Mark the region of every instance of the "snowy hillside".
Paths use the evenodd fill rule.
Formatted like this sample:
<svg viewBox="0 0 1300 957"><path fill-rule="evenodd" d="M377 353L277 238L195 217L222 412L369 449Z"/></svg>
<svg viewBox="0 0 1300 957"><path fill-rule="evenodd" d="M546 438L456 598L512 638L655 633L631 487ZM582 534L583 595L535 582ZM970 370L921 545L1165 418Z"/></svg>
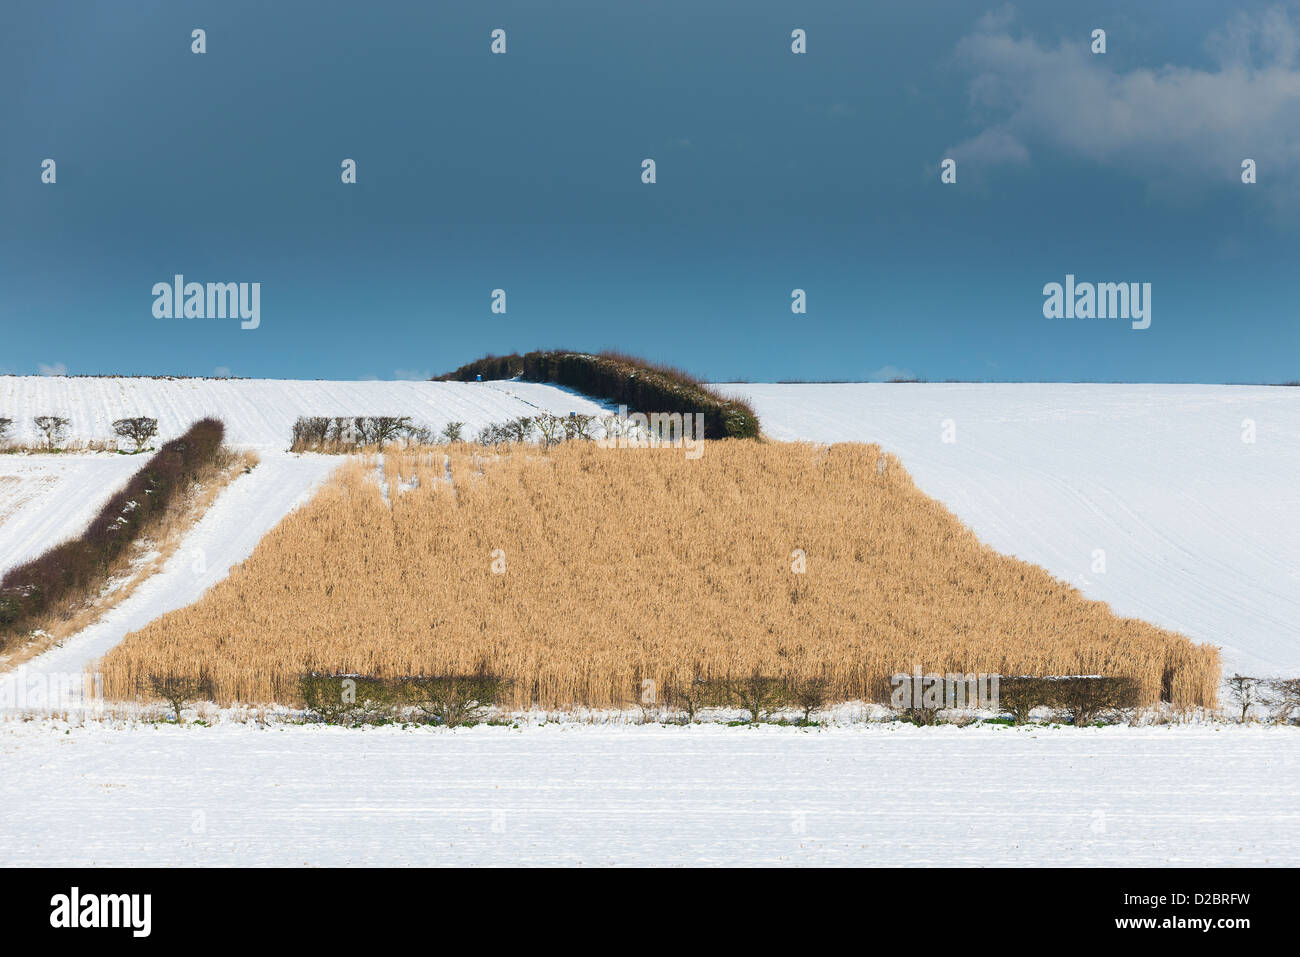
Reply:
<svg viewBox="0 0 1300 957"><path fill-rule="evenodd" d="M79 535L110 496L125 483L142 462L140 458L110 454L84 455L0 455L0 576L9 568L35 557L57 542Z"/></svg>
<svg viewBox="0 0 1300 957"><path fill-rule="evenodd" d="M44 413L70 418L72 440L112 439L111 421L125 416L148 415L159 419L160 441L175 437L202 416L213 415L225 421L229 443L258 448L273 474L290 483L284 501L294 501L326 472L328 463L293 468L269 459L288 447L293 420L300 415L403 414L436 429L451 421L466 422L469 436L485 425L540 411L595 413L603 408L581 396L559 388L531 383L444 383L392 381L324 381L0 376L0 416L15 420L11 440L39 444L31 418ZM82 531L99 508L146 459L110 454L0 456L0 573Z"/></svg>
<svg viewBox="0 0 1300 957"><path fill-rule="evenodd" d="M993 547L1041 565L1124 615L1140 617L1225 648L1226 673L1300 674L1300 388L1027 384L723 385L723 389L752 398L768 435L783 439L877 441L898 454L921 488L942 501ZM284 482L269 499L285 511L325 476L328 465L278 463L297 414L408 414L435 427L453 419L467 422L470 429L540 410L598 412L600 405L561 388L533 383L338 382L277 380L184 380L0 377L0 412L28 428L31 415L52 411L72 418L75 436L107 437L111 419L141 412L159 417L165 437L210 413L227 421L232 442L259 447L264 463L249 485ZM113 488L125 480L139 459L101 454L63 458L0 456L0 568L7 567L78 531ZM122 626L198 597L178 570L166 580L184 588L122 610ZM220 550L235 562L251 552L243 510L226 508L240 547ZM264 510L254 525L266 531L277 517ZM210 522L205 535L220 535ZM103 635L85 647L101 647Z"/></svg>
<svg viewBox="0 0 1300 957"><path fill-rule="evenodd" d="M293 420L299 415L374 414L407 415L436 429L450 421L465 421L469 435L485 425L540 411L596 413L603 407L564 389L529 383L354 382L263 380L0 377L0 415L14 419L18 440L37 442L30 419L37 414L57 414L71 418L73 439L110 438L112 419L141 414L159 418L161 441L183 432L194 420L211 414L225 421L230 443L258 448L262 463L226 490L161 571L97 623L31 663L41 673L74 672L159 615L194 601L235 563L249 556L260 538L292 508L306 499L340 461L337 457L286 454ZM104 501L144 463L144 457L98 454L0 456L0 573L81 532Z"/></svg>
<svg viewBox="0 0 1300 957"><path fill-rule="evenodd" d="M32 660L31 666L22 676L10 671L0 675L0 701L24 701L31 706L45 705L39 694L16 693L11 682L22 681L31 674L74 674L117 644L129 632L140 628L165 613L195 601L211 586L226 576L233 565L247 559L263 536L297 505L304 503L340 462L338 456L298 455L271 452L264 455L251 473L237 477L221 494L186 536L182 544L157 573L145 580L134 592L85 629Z"/></svg>
<svg viewBox="0 0 1300 957"><path fill-rule="evenodd" d="M1124 615L1140 617L1224 648L1225 672L1300 674L1300 389L1276 387L1072 384L732 384L719 388L751 399L768 436L781 439L876 441L895 452L923 490L943 502L986 542L999 550L1038 564Z"/></svg>
<svg viewBox="0 0 1300 957"><path fill-rule="evenodd" d="M416 422L439 429L449 421L467 422L471 434L484 425L544 410L559 414L600 412L602 407L574 393L555 387L531 383L470 383L410 381L346 381L0 376L0 416L14 419L15 440L36 444L40 439L31 420L38 415L59 415L70 419L72 439L112 439L111 422L118 418L143 415L157 418L163 441L181 433L195 420L212 414L226 422L228 442L243 446L273 449L288 448L293 421L301 415L410 415Z"/></svg>

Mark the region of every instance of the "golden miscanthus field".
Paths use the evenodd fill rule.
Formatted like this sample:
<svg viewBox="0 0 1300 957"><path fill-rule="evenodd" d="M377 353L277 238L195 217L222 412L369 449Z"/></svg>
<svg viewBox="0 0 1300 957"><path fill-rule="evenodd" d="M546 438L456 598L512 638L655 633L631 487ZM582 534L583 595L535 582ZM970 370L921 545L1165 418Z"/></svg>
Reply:
<svg viewBox="0 0 1300 957"><path fill-rule="evenodd" d="M509 707L624 707L637 701L647 677L666 690L697 677L738 677L755 673L829 679L833 700L888 700L890 675L905 671L1023 674L1108 674L1138 678L1149 703L1164 695L1178 705L1213 705L1219 678L1218 650L1138 620L1122 618L1036 567L983 546L947 509L918 490L898 460L866 444L821 445L727 440L709 442L702 457L690 461L679 449L603 449L585 441L499 453L464 444L386 453L381 468L373 455L350 459L310 503L286 517L232 573L197 603L164 616L124 640L102 662L106 695L133 698L148 673L208 674L218 701L300 703L298 677L311 671L391 676L471 672L482 666L511 679Z"/></svg>

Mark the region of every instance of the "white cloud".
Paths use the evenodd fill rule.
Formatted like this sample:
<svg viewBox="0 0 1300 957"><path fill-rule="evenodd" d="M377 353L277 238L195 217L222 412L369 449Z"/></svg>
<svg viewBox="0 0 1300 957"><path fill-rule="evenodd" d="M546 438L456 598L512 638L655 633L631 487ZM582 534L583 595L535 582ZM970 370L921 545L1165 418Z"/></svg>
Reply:
<svg viewBox="0 0 1300 957"><path fill-rule="evenodd" d="M38 370L40 375L45 376L62 376L67 375L68 370L65 364L61 362L56 362L52 364L38 363Z"/></svg>
<svg viewBox="0 0 1300 957"><path fill-rule="evenodd" d="M213 369L212 375L219 378L227 378L231 376L231 371L229 367L225 366L218 366Z"/></svg>
<svg viewBox="0 0 1300 957"><path fill-rule="evenodd" d="M896 379L914 379L918 377L910 369L897 367L890 365L886 365L868 374L867 379L871 382L887 382Z"/></svg>
<svg viewBox="0 0 1300 957"><path fill-rule="evenodd" d="M1014 34L1007 14L982 20L975 32L958 42L956 61L971 74L967 93L980 130L951 149L965 175L996 165L1021 165L1060 153L1136 175L1167 196L1216 186L1240 185L1241 160L1252 157L1259 164L1260 190L1271 180L1296 199L1300 188L1300 16L1279 5L1254 16L1239 14L1205 40L1215 69L1173 65L1118 71L1112 54L1092 55L1086 35L1052 47ZM1107 38L1113 48L1119 37Z"/></svg>
<svg viewBox="0 0 1300 957"><path fill-rule="evenodd" d="M427 370L422 371L406 369L396 369L394 372L394 377L399 380L418 381L423 381L432 378L431 373Z"/></svg>

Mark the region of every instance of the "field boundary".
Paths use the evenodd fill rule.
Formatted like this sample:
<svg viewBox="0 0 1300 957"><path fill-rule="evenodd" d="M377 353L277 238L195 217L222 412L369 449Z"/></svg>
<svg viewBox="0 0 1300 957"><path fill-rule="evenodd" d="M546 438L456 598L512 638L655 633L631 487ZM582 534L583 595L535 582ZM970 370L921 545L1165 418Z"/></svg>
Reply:
<svg viewBox="0 0 1300 957"><path fill-rule="evenodd" d="M224 426L216 419L202 419L182 436L165 444L103 506L79 537L57 544L36 557L7 571L0 581L0 650L10 654L9 666L31 657L49 644L76 631L124 597L160 564L152 559L141 567L132 552L144 543L160 540L173 551L184 531L234 475L251 468L257 457L223 451ZM104 589L120 579L107 606L102 601Z"/></svg>

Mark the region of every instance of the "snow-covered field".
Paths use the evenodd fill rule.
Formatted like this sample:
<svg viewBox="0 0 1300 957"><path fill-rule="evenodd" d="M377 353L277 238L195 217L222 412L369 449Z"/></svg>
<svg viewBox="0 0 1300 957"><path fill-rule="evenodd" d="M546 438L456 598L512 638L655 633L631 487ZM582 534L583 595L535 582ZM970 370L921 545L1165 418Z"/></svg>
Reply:
<svg viewBox="0 0 1300 957"><path fill-rule="evenodd" d="M1291 864L1300 850L1300 732L1290 727L1189 726L1088 729L924 728L876 724L824 729L560 725L445 731L219 724L213 728L25 721L10 712L0 727L0 864L655 864ZM1015 385L739 385L728 387L753 399L769 436L823 441L876 440L897 453L919 483L994 547L1040 564L1121 611L1224 645L1230 669L1300 674L1300 390L1226 387ZM94 625L27 665L20 694L14 676L0 678L0 699L33 706L31 676L74 674L133 629L198 597L325 477L338 459L282 452L298 414L408 414L436 428L453 418L479 426L539 410L599 412L598 404L546 385L0 378L0 413L20 420L46 411L70 416L77 438L105 438L111 418L156 414L167 438L206 413L224 418L233 443L258 448L263 463L227 488L165 567ZM76 532L140 460L112 455L0 457L0 569ZM1254 423L1254 442L1242 442L1246 419Z"/></svg>
<svg viewBox="0 0 1300 957"><path fill-rule="evenodd" d="M71 438L83 440L112 438L111 421L127 416L148 415L158 418L160 442L180 434L202 416L214 415L226 422L228 443L258 450L263 464L223 493L165 568L99 622L27 666L31 674L63 674L76 671L104 653L129 632L166 612L194 601L232 565L250 555L258 540L322 481L339 458L285 453L294 420L300 415L405 414L437 430L450 421L464 421L469 436L485 425L539 412L595 414L604 410L602 405L562 388L526 383L342 382L278 380L176 379L0 376L0 415L14 419L14 440L39 443L31 419L38 414L58 414L71 419ZM96 454L0 455L0 573L83 531L100 506L146 461L146 457Z"/></svg>
<svg viewBox="0 0 1300 957"><path fill-rule="evenodd" d="M21 669L0 673L0 709L10 706L21 710L45 706L76 706L81 688L66 681L107 652L133 630L137 630L163 614L196 601L212 585L226 576L231 566L248 557L262 537L292 509L305 501L339 463L337 456L266 453L251 473L237 477L218 497L162 568L94 623L58 646L30 660Z"/></svg>
<svg viewBox="0 0 1300 957"><path fill-rule="evenodd" d="M56 455L0 455L0 575L12 567L37 556L58 542L81 534L104 503L143 464L144 458L106 453Z"/></svg>
<svg viewBox="0 0 1300 957"><path fill-rule="evenodd" d="M456 731L369 729L217 727L49 728L6 722L0 733L0 865L797 865L1292 865L1300 848L1300 804L1296 800L1300 736L1294 729L1166 727L1093 729L919 728L891 725L809 732L785 728L556 726L515 730L493 726Z"/></svg>
<svg viewBox="0 0 1300 957"><path fill-rule="evenodd" d="M898 455L921 489L941 501L991 546L1040 565L1126 616L1139 617L1224 648L1225 673L1300 675L1300 388L1225 386L1064 384L730 384L721 389L751 398L767 435L783 439L875 441Z"/></svg>
<svg viewBox="0 0 1300 957"><path fill-rule="evenodd" d="M112 420L141 415L157 418L163 441L184 432L195 420L210 415L223 419L231 444L262 449L287 449L294 420L300 416L409 415L417 422L439 430L450 421L466 422L470 436L482 426L543 410L559 414L600 412L603 407L571 391L534 383L450 383L415 381L352 381L0 376L0 415L14 419L14 439L34 444L41 440L31 421L37 415L52 414L70 418L73 439L112 439Z"/></svg>
<svg viewBox="0 0 1300 957"><path fill-rule="evenodd" d="M1300 396L1300 388L1063 384L740 384L721 387L752 398L768 434L777 438L877 441L898 454L923 490L939 499L993 547L1041 565L1121 613L1141 617L1224 647L1227 669L1263 674L1300 674ZM281 454L295 416L349 411L409 414L436 427L456 418L470 428L540 410L598 412L601 406L567 390L535 383L340 382L268 380L0 377L0 410L22 423L38 410L56 410L106 436L111 419L143 411L158 416L165 434L178 432L203 414L219 414L227 423L232 442L261 449L266 460ZM0 457L0 570L79 530L110 491L126 479L138 459L112 455ZM256 481L289 483L268 499L288 507L321 477L311 467L268 467ZM241 513L227 508L231 533L249 544ZM251 529L274 525L269 513Z"/></svg>

